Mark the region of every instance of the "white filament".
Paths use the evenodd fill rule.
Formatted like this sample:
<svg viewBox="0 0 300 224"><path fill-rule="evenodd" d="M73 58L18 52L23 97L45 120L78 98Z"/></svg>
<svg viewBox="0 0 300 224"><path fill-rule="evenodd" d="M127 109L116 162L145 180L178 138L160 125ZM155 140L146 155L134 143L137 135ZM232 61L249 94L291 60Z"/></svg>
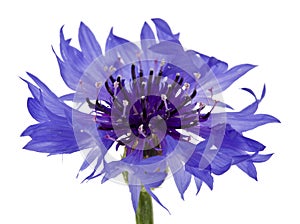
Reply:
<svg viewBox="0 0 300 224"><path fill-rule="evenodd" d="M143 137L147 137L146 136L144 133L143 124L141 124L138 129L139 134L143 135Z"/></svg>
<svg viewBox="0 0 300 224"><path fill-rule="evenodd" d="M167 100L167 96L165 94L161 94L161 98L164 103L166 110L170 110L168 109Z"/></svg>
<svg viewBox="0 0 300 224"><path fill-rule="evenodd" d="M125 112L126 114L126 109L129 103L127 100L123 100L123 107L124 105L122 117L125 118L126 118Z"/></svg>
<svg viewBox="0 0 300 224"><path fill-rule="evenodd" d="M119 83L120 82L116 81L114 83L114 94L116 97L117 93L117 88L119 87Z"/></svg>

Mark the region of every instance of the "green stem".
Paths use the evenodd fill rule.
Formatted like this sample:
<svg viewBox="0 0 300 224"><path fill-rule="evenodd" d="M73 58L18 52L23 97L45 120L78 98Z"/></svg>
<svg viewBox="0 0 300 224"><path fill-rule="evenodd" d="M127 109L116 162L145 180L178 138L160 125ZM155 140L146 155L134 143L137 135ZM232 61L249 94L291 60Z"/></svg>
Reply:
<svg viewBox="0 0 300 224"><path fill-rule="evenodd" d="M136 213L136 224L152 224L154 223L153 218L152 197L144 190L141 190L139 200L138 207Z"/></svg>

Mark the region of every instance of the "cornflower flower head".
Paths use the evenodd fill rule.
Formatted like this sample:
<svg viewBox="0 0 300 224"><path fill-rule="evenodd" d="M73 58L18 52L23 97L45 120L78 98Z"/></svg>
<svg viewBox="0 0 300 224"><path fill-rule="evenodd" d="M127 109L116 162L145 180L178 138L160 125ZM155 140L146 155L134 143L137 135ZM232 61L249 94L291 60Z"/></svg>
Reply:
<svg viewBox="0 0 300 224"><path fill-rule="evenodd" d="M224 102L221 95L231 84L256 66L249 64L242 64L229 68L227 63L216 58L207 56L194 50L185 50L179 40L179 34L173 34L168 24L163 19L153 19L156 30L156 35L147 23L143 24L139 42L131 42L115 35L111 29L103 52L93 33L84 23L80 24L78 40L79 38L80 49L73 47L70 39L66 39L61 27L60 34L60 54L53 50L58 62L62 79L72 91L62 96L57 96L37 76L27 73L34 83L25 80L32 95L28 100L27 104L30 114L39 123L29 126L21 136L30 136L31 140L23 147L28 150L46 153L52 155L80 152L84 155L84 161L79 169L79 174L89 167L91 171L84 181L90 180L97 177L102 178L102 183L111 179L128 184L134 209L137 213L140 199L145 192L164 207L152 190L163 184L168 176L173 178L182 198L193 178L199 192L203 182L212 190L214 176L223 174L234 164L252 178L257 179L255 163L267 161L273 154L261 154L266 146L255 140L244 136L243 133L265 124L279 121L274 116L255 113L267 90L264 85L261 96L257 97L251 89L242 88L253 96L253 102L241 111L233 111L229 102Z"/></svg>

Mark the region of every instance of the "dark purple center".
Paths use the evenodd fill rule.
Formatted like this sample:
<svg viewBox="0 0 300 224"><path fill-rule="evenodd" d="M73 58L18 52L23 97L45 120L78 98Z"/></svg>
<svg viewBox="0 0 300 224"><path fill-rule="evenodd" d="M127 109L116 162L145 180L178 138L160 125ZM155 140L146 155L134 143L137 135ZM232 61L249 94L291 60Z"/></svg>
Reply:
<svg viewBox="0 0 300 224"><path fill-rule="evenodd" d="M134 63L130 69L131 79L123 79L117 72L106 81L104 87L110 96L105 98L101 94L104 89L103 87L95 103L93 103L87 98L88 105L96 112L95 120L99 130L113 131L115 136L107 136L108 139L115 141L120 145L125 145L128 151L137 150L144 150L144 157L158 155L157 150L161 150L160 142L168 135L177 140L183 140L188 141L189 138L183 139L182 134L177 131L195 126L208 118L210 113L203 115L199 112L204 108L203 105L199 107L196 103L192 103L192 100L196 95L198 91L190 89L190 84L184 83L184 79L177 73L173 81L163 76L163 67L160 68L158 73L154 76L154 71L150 70L148 76L144 76L143 70L136 71Z"/></svg>

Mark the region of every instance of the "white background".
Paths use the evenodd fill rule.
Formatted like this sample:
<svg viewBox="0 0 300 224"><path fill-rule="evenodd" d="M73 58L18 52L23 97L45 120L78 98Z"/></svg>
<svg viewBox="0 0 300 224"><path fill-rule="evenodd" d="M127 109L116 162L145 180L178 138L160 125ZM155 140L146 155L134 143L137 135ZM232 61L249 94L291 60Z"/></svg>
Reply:
<svg viewBox="0 0 300 224"><path fill-rule="evenodd" d="M29 139L19 137L20 133L29 125L35 122L27 112L26 103L29 92L26 86L17 76L26 77L25 71L29 71L41 78L59 95L68 91L60 77L55 57L51 50L51 44L58 52L59 46L59 29L64 23L66 37L73 37L76 46L78 25L82 20L92 29L103 47L110 28L114 26L115 34L137 42L143 22L158 17L165 19L170 25L173 31L181 33L181 41L186 48L192 48L224 60L231 66L243 63L250 63L260 65L237 82L225 96L228 101L239 110L254 100L238 88L245 87L251 88L259 95L265 82L267 86L267 94L258 112L272 114L281 120L282 124L269 124L246 134L260 141L267 146L266 153L275 153L271 160L263 164L258 164L258 182L249 178L237 168L233 168L224 175L215 177L214 191L204 186L199 195L195 197L195 188L192 184L186 193L185 201L181 200L172 180L167 181L161 188L154 191L171 212L171 216L154 202L155 224L206 223L222 223L226 224L251 223L299 223L299 170L300 149L298 144L299 134L299 57L300 46L299 23L300 19L298 1L156 1L49 1L18 1L0 2L0 36L1 73L0 84L1 98L0 193L0 223L58 224L63 223L134 223L134 215L127 187L110 182L100 185L100 179L82 185L75 177L82 160L81 154L51 157L21 149Z"/></svg>

